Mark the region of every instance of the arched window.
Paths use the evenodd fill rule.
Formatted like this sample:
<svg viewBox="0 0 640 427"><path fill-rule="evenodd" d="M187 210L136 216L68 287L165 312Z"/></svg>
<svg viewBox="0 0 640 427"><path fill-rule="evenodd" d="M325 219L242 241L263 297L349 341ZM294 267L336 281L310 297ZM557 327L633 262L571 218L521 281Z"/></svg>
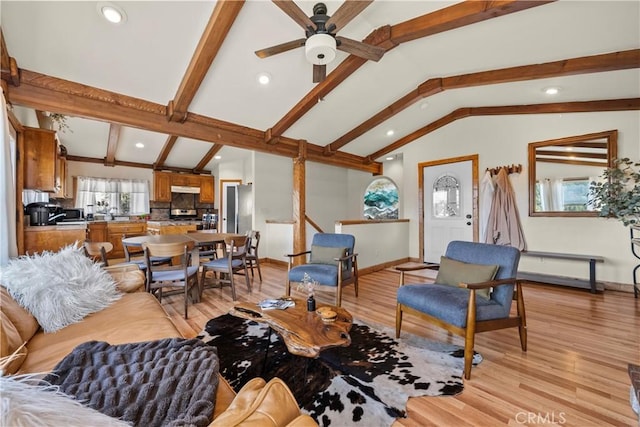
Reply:
<svg viewBox="0 0 640 427"><path fill-rule="evenodd" d="M455 217L460 216L460 187L458 179L451 175L446 174L436 179L433 185L433 215L438 218Z"/></svg>
<svg viewBox="0 0 640 427"><path fill-rule="evenodd" d="M398 219L398 205L399 199L397 186L393 181L385 177L381 177L373 180L369 185L365 191L364 198L364 207L363 211L365 219Z"/></svg>

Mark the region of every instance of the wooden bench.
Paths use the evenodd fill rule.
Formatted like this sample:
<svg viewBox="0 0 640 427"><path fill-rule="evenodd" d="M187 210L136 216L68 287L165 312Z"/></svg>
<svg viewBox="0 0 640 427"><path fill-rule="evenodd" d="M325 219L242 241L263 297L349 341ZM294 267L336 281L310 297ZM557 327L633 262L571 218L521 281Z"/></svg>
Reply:
<svg viewBox="0 0 640 427"><path fill-rule="evenodd" d="M585 261L589 261L589 280L545 274L528 272L518 272L518 279L569 286L588 289L594 294L598 290L604 290L604 285L596 283L596 263L600 262L604 263L604 257L592 255L586 255L562 253L537 251L524 251L520 253L523 256L569 260Z"/></svg>

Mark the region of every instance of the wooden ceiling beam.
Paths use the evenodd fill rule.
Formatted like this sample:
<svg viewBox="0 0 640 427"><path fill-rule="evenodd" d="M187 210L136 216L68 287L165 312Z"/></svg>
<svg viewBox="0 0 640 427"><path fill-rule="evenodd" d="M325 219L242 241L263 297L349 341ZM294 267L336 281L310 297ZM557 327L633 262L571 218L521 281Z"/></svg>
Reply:
<svg viewBox="0 0 640 427"><path fill-rule="evenodd" d="M213 158L221 149L223 146L219 144L214 144L203 157L199 163L195 167L193 172L196 173L201 173L200 171L204 169L204 168Z"/></svg>
<svg viewBox="0 0 640 427"><path fill-rule="evenodd" d="M539 64L527 65L447 77L429 79L407 94L360 124L325 147L325 154L330 154L340 149L355 139L422 99L442 92L446 90L458 89L485 85L523 81L564 76L640 68L640 49L635 49L624 51L569 59Z"/></svg>
<svg viewBox="0 0 640 427"><path fill-rule="evenodd" d="M233 1L217 1L210 18L173 100L168 103L167 110L169 120L181 122L186 120L188 109L194 97L211 66L231 27L244 4L244 0L237 0Z"/></svg>
<svg viewBox="0 0 640 427"><path fill-rule="evenodd" d="M481 107L468 107L460 108L421 128L385 147L367 156L368 159L374 160L392 152L445 125L462 118L473 116L502 115L535 114L564 113L617 111L640 110L640 98L632 98L628 99L621 99L541 104L501 106Z"/></svg>
<svg viewBox="0 0 640 427"><path fill-rule="evenodd" d="M370 34L363 42L382 47L388 51L401 43L465 26L486 20L546 4L557 0L525 1L519 0L485 1L467 0L467 1L450 6L392 26L381 27ZM316 105L318 100L323 98L364 64L366 60L350 55L329 74L325 80L317 85L306 95L272 127L272 138L281 135Z"/></svg>
<svg viewBox="0 0 640 427"><path fill-rule="evenodd" d="M521 11L556 1L536 0L532 1L514 0L489 1L468 0L403 22L392 26L392 39L398 43L403 43L447 31L470 25L490 19Z"/></svg>
<svg viewBox="0 0 640 427"><path fill-rule="evenodd" d="M121 125L113 123L110 124L109 132L107 149L107 153L104 162L105 166L115 166L115 156L117 148L119 142L119 138L121 129Z"/></svg>
<svg viewBox="0 0 640 427"><path fill-rule="evenodd" d="M171 122L166 119L166 107L152 102L61 79L27 70L20 69L20 86L9 86L7 99L11 103L37 109L114 123L141 129L246 149L294 158L297 154L298 141L290 138L280 137L280 143L275 145L265 144L265 132L255 129L196 114L189 114L184 123ZM309 160L372 173L380 173L382 167L381 163L365 164L364 158L346 153L338 153L329 160L322 153L323 147L310 144L313 148Z"/></svg>
<svg viewBox="0 0 640 427"><path fill-rule="evenodd" d="M140 168L147 169L156 169L154 164L150 164L144 163L123 161L115 160L113 166L120 166ZM104 159L89 157L71 155L67 155L67 160L87 163L104 164ZM193 173L193 170L188 168L172 167L168 167L166 166L161 169L163 170L182 173ZM203 170L198 173L211 174L211 170Z"/></svg>
<svg viewBox="0 0 640 427"><path fill-rule="evenodd" d="M51 121L48 116L44 111L40 110L35 110L36 116L38 122L38 126L43 129L50 129L50 125Z"/></svg>
<svg viewBox="0 0 640 427"><path fill-rule="evenodd" d="M7 48L4 36L1 27L0 29L0 71L3 80L9 81L12 85L16 86L20 84L19 69L16 60L12 57L10 57Z"/></svg>
<svg viewBox="0 0 640 427"><path fill-rule="evenodd" d="M178 137L174 135L169 135L159 155L154 164L154 169L159 169L164 167L167 158L172 149L176 142Z"/></svg>

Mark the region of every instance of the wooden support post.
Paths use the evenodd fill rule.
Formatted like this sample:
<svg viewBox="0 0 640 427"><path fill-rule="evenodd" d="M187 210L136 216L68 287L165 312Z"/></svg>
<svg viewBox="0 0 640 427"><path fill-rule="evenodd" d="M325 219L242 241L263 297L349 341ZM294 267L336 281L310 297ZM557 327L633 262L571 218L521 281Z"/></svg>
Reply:
<svg viewBox="0 0 640 427"><path fill-rule="evenodd" d="M298 156L293 159L293 218L294 222L293 241L293 252L298 253L306 250L306 167L307 142L304 140L300 140L298 146ZM297 257L294 261L295 265L302 263L301 257Z"/></svg>

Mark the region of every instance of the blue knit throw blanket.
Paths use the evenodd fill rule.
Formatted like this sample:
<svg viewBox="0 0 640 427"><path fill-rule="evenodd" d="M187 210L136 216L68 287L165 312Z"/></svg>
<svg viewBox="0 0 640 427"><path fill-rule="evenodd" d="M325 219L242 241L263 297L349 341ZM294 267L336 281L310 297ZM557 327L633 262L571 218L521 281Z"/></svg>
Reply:
<svg viewBox="0 0 640 427"><path fill-rule="evenodd" d="M218 381L219 362L216 348L207 345L196 339L173 338L146 342L116 345L111 345L105 342L91 341L78 346L58 364L54 370L43 380L60 387L61 391L74 397L86 405L107 415L140 426L207 426L212 418Z"/></svg>

